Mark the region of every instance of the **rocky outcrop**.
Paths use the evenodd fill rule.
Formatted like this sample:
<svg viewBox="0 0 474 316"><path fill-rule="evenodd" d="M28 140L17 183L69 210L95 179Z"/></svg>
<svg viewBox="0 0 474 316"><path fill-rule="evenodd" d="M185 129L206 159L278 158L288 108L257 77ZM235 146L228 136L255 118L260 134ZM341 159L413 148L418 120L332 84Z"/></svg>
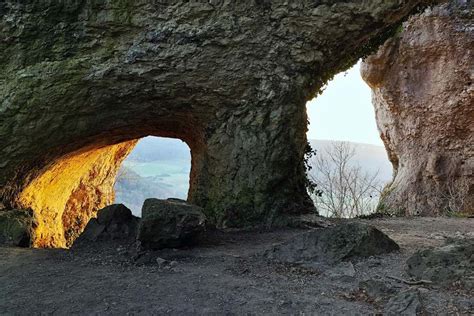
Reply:
<svg viewBox="0 0 474 316"><path fill-rule="evenodd" d="M418 251L407 260L406 270L409 275L417 279L429 280L435 283L449 286L456 282L460 283L467 288L474 289L474 239L467 239L465 240L453 240L445 245L440 247Z"/></svg>
<svg viewBox="0 0 474 316"><path fill-rule="evenodd" d="M387 187L379 207L392 213L403 215L436 215L454 212L474 213L474 84L474 33L473 4L469 1L451 1L450 3L430 9L419 15L411 17L397 36L386 43L376 54L369 57L362 66L362 75L373 90L373 102L376 112L377 124L394 169L393 182Z"/></svg>
<svg viewBox="0 0 474 316"><path fill-rule="evenodd" d="M275 246L266 253L267 258L274 261L297 264L302 264L308 266L333 265L345 260L348 260L359 257L361 258L388 253L399 249L397 243L375 227L366 224L358 223L345 223L329 228L314 230L300 235L287 242Z"/></svg>
<svg viewBox="0 0 474 316"><path fill-rule="evenodd" d="M138 237L142 247L146 249L152 249L175 248L197 244L205 230L206 218L202 211L202 208L189 204L184 201L176 199L161 200L157 199L146 199L143 205L142 212L142 219L139 226Z"/></svg>
<svg viewBox="0 0 474 316"><path fill-rule="evenodd" d="M95 212L112 199L111 185L117 165L132 145L131 141L150 135L179 138L189 145L192 156L189 201L204 208L207 216L220 226L243 226L256 223L271 224L277 216L309 212L314 208L307 193L304 161L307 121L305 104L332 75L346 68L391 34L400 20L426 0L318 1L188 1L31 1L6 0L0 3L0 169L0 200L8 207L32 207L39 219L36 246L68 246Z"/></svg>

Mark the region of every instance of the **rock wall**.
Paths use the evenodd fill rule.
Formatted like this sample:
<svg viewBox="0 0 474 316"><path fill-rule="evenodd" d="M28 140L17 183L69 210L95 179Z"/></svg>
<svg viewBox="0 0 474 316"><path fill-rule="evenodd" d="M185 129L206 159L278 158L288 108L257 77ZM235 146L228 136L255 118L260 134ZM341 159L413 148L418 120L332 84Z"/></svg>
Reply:
<svg viewBox="0 0 474 316"><path fill-rule="evenodd" d="M377 124L394 169L394 180L386 189L381 201L380 207L393 213L413 215L437 215L455 212L474 214L474 85L474 13L472 1L452 1L448 4L441 5L410 18L399 35L389 41L375 54L367 58L362 68L362 75L373 90L373 102L376 112Z"/></svg>
<svg viewBox="0 0 474 316"><path fill-rule="evenodd" d="M30 182L23 190L19 196L19 203L24 206L35 210L36 228L35 239L32 246L39 247L69 247L82 231L87 224L90 218L96 216L97 211L114 202L114 193L113 189L117 172L122 161L134 147L136 140L96 149L92 149L85 152L75 153L57 160L43 173Z"/></svg>
<svg viewBox="0 0 474 316"><path fill-rule="evenodd" d="M250 224L271 224L281 215L303 213L314 209L307 192L304 161L307 121L305 104L333 74L345 69L390 35L400 20L425 1L410 0L330 1L223 1L120 1L98 0L52 1L21 1L7 0L0 2L0 159L0 201L9 208L30 206L42 217L37 246L53 246L67 244L98 205L110 199L109 184L120 157L115 156L115 148L105 152L107 147L149 135L180 138L188 144L192 153L192 168L188 201L203 207L209 219L220 226L242 226ZM68 183L67 189L49 184L59 178ZM107 182L107 188L94 193L92 188ZM62 215L66 231L61 231L61 207L68 205ZM80 205L84 195L92 208ZM83 153L96 157L84 163ZM51 191L62 195L58 203ZM98 178L89 175L97 172Z"/></svg>

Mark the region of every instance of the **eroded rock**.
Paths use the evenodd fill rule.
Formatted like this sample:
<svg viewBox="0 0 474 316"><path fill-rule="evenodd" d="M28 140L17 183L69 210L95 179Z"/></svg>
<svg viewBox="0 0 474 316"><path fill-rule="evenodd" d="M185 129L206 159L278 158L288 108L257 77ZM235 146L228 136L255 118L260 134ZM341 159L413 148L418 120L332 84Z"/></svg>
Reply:
<svg viewBox="0 0 474 316"><path fill-rule="evenodd" d="M399 246L390 238L375 227L360 223L344 223L331 228L319 229L304 233L291 240L275 246L266 253L267 258L274 261L318 266L327 264L333 265L342 261L359 257L366 257L384 254L398 250Z"/></svg>
<svg viewBox="0 0 474 316"><path fill-rule="evenodd" d="M411 17L404 26L402 32L383 46L378 53L367 58L362 67L362 75L373 90L373 104L375 108L377 124L394 169L393 182L387 186L380 202L380 210L401 215L436 215L448 213L467 213L474 214L474 103L474 72L474 45L473 2L460 0L428 9L424 13Z"/></svg>
<svg viewBox="0 0 474 316"><path fill-rule="evenodd" d="M453 241L441 247L419 251L410 257L407 261L407 273L417 279L429 280L438 284L449 285L456 281L461 281L466 287L474 289L474 239L464 239L466 240Z"/></svg>
<svg viewBox="0 0 474 316"><path fill-rule="evenodd" d="M307 127L306 102L313 97L332 75L346 68L385 39L401 20L419 5L431 1L409 0L332 1L330 5L317 1L134 1L26 1L7 0L0 2L0 187L0 201L10 208L31 207L39 216L37 247L68 246L97 210L112 202L111 186L119 163L136 139L150 135L178 138L189 144L192 156L189 201L202 207L209 219L218 225L240 227L252 224L272 224L276 218L313 211L313 206L307 193L304 160Z"/></svg>
<svg viewBox="0 0 474 316"><path fill-rule="evenodd" d="M142 209L142 217L139 229L138 239L141 243L142 247L149 249L175 248L192 245L196 244L205 230L206 219L202 211L202 208L189 204L184 201L175 199L162 200L156 199L146 199Z"/></svg>
<svg viewBox="0 0 474 316"><path fill-rule="evenodd" d="M78 241L83 240L94 241L103 240L126 239L135 239L137 235L138 227L140 219L137 217L133 216L131 210L122 204L117 204L108 206L97 212L97 218L92 218L88 223Z"/></svg>
<svg viewBox="0 0 474 316"><path fill-rule="evenodd" d="M422 305L419 291L415 289L401 292L391 298L384 307L384 315L391 316L403 315L406 316L414 316L419 315L422 311L423 307Z"/></svg>

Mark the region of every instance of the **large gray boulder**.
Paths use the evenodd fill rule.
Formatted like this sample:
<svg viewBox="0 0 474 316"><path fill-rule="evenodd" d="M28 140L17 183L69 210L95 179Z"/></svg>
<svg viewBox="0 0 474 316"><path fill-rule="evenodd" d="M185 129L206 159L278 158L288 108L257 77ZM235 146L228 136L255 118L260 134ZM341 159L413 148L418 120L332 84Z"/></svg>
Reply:
<svg viewBox="0 0 474 316"><path fill-rule="evenodd" d="M28 247L31 246L34 238L34 229L37 225L32 209L18 210L14 210L0 210L0 244L4 244L14 246Z"/></svg>
<svg viewBox="0 0 474 316"><path fill-rule="evenodd" d="M205 225L206 219L200 207L189 204L184 201L176 199L161 200L157 199L146 199L142 208L142 219L139 229L138 238L144 248L154 249L173 248L192 245L196 243L205 229Z"/></svg>
<svg viewBox="0 0 474 316"><path fill-rule="evenodd" d="M448 285L455 281L461 280L461 283L470 288L474 288L474 238L460 241L452 241L443 246L431 249L422 250L417 252L408 259L406 268L409 275L417 279L429 280L437 284Z"/></svg>
<svg viewBox="0 0 474 316"><path fill-rule="evenodd" d="M398 245L386 235L375 227L366 224L358 223L343 223L331 228L314 230L297 236L291 240L275 246L267 252L267 257L271 260L281 262L311 265L327 264L332 265L351 258L358 257L366 257L388 253L399 249Z"/></svg>
<svg viewBox="0 0 474 316"><path fill-rule="evenodd" d="M106 207L98 211L98 215L97 218L92 218L88 223L84 231L77 241L86 240L92 241L103 240L123 239L135 238L138 230L139 218L132 215L132 211L122 204L115 204Z"/></svg>

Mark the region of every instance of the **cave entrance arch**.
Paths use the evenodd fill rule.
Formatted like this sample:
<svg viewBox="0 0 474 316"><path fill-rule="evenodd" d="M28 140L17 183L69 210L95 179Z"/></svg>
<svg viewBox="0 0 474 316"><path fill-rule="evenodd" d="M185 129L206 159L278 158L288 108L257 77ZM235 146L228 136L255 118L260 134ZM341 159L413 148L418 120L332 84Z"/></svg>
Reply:
<svg viewBox="0 0 474 316"><path fill-rule="evenodd" d="M131 153L140 140L139 138L111 145L86 147L58 158L41 170L39 175L24 188L19 197L19 203L25 208L30 208L34 210L36 227L33 242L33 247L69 247L82 231L91 217L95 217L98 210L113 203L115 198L114 186L124 160ZM184 167L188 181L187 187L191 190L190 171L190 150L188 146L184 145L188 152L188 157L182 157L188 163ZM181 140L174 138L165 138L169 141L183 142ZM186 198L188 192L187 190L178 197ZM181 146L181 155L183 150Z"/></svg>
<svg viewBox="0 0 474 316"><path fill-rule="evenodd" d="M115 191L115 199L114 203L120 203L125 205L130 208L135 216L141 217L141 208L145 199L150 198L156 198L163 199L170 198L187 199L189 188L189 179L191 163L191 156L189 147L183 141L176 139L149 136L139 140L135 147L123 162L118 172L114 187Z"/></svg>
<svg viewBox="0 0 474 316"><path fill-rule="evenodd" d="M391 36L401 20L425 1L346 1L327 4L311 1L292 3L281 1L220 1L198 5L194 2L154 3L127 1L118 5L109 1L76 1L52 5L43 1L22 2L7 0L0 7L6 14L0 15L0 132L0 201L8 208L31 207L38 216L36 246L60 246L66 243L66 236L74 236L91 211L111 202L105 198L94 198L111 189L117 167L139 138L150 135L183 139L189 146L193 154L188 201L203 207L209 220L222 226L270 225L289 216L313 211L313 206L307 193L304 161L307 121L305 104L333 74L343 70ZM73 220L65 231L62 226L62 214L68 210L85 214Z"/></svg>

